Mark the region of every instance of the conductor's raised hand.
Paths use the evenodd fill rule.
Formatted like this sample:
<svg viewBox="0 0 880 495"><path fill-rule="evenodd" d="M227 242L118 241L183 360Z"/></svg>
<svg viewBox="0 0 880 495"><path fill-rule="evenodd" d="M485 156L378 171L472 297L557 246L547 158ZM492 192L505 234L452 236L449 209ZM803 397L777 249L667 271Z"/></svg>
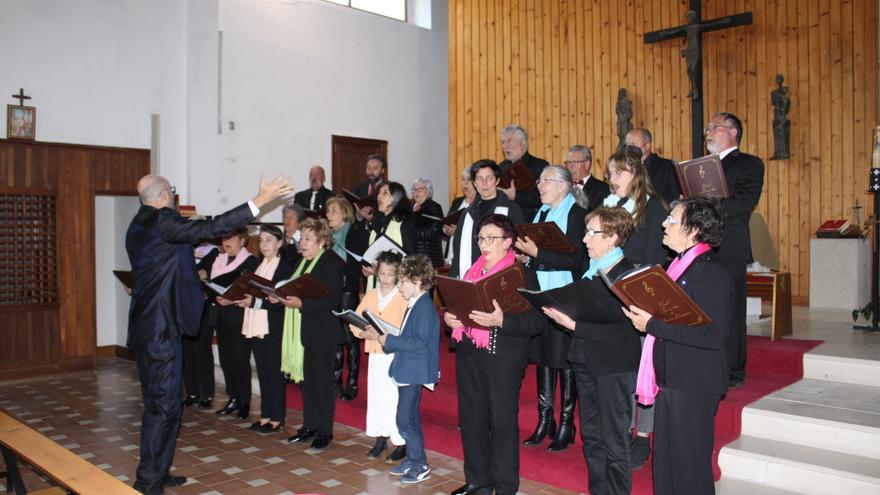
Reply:
<svg viewBox="0 0 880 495"><path fill-rule="evenodd" d="M280 175L267 184L262 174L260 175L259 193L252 200L255 205L259 208L270 202L293 192L293 188L289 182L289 180L285 175Z"/></svg>

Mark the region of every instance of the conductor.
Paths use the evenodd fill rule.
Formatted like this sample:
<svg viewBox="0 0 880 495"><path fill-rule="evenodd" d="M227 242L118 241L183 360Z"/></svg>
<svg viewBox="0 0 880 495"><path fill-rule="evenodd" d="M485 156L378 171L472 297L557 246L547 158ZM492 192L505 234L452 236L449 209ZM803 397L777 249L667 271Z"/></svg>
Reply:
<svg viewBox="0 0 880 495"><path fill-rule="evenodd" d="M267 184L261 176L258 194L250 201L216 217L210 221L188 221L173 210L174 190L165 177L148 175L138 180L137 189L142 205L130 224L126 236L126 245L134 280L129 317L128 346L134 350L141 385L144 408L141 425L140 458L136 473L135 489L145 494L163 494L165 486L179 486L186 482L186 477L169 475L179 427L182 405L181 396L182 360L181 335L197 335L204 302L203 293L195 267L192 244L201 240L218 237L252 220L264 205L292 191L287 179L279 177Z"/></svg>

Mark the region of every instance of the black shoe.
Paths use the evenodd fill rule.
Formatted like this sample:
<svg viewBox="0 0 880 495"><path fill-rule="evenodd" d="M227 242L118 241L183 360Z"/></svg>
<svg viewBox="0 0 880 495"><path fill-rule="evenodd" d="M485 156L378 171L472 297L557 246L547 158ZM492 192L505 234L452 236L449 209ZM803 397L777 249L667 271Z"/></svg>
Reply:
<svg viewBox="0 0 880 495"><path fill-rule="evenodd" d="M373 447L370 450L367 455L367 459L373 460L379 457L386 450L387 446L387 442L385 437L377 437Z"/></svg>
<svg viewBox="0 0 880 495"><path fill-rule="evenodd" d="M651 450L650 441L648 437L636 436L631 440L631 455L630 453L631 470L636 470L642 467L648 460Z"/></svg>
<svg viewBox="0 0 880 495"><path fill-rule="evenodd" d="M190 395L186 397L186 398L183 402L184 407L189 407L199 402L199 396L195 395Z"/></svg>
<svg viewBox="0 0 880 495"><path fill-rule="evenodd" d="M548 451L553 452L564 451L570 444L574 443L575 431L574 426L569 423L567 424L561 424L556 434L553 438L548 448Z"/></svg>
<svg viewBox="0 0 880 495"><path fill-rule="evenodd" d="M738 388L744 385L744 379L739 378L741 379L731 379L728 384L728 389L733 389Z"/></svg>
<svg viewBox="0 0 880 495"><path fill-rule="evenodd" d="M288 443L301 443L305 441L310 439L316 435L317 431L316 429L308 429L302 428L298 430L296 435L288 438Z"/></svg>
<svg viewBox="0 0 880 495"><path fill-rule="evenodd" d="M166 487L174 487L181 486L187 483L187 478L183 476L173 476L169 475L165 480L163 484Z"/></svg>
<svg viewBox="0 0 880 495"><path fill-rule="evenodd" d="M533 434L523 441L523 445L530 446L539 444L543 441L545 437L553 437L556 431L556 424L553 417L539 418L539 421ZM552 414L552 409L549 413Z"/></svg>
<svg viewBox="0 0 880 495"><path fill-rule="evenodd" d="M406 454L406 445L396 446L394 450L386 457L385 462L391 464L399 462L405 458Z"/></svg>
<svg viewBox="0 0 880 495"><path fill-rule="evenodd" d="M239 407L237 417L239 419L247 419L249 418L250 410L250 404L248 403L244 403Z"/></svg>
<svg viewBox="0 0 880 495"><path fill-rule="evenodd" d="M248 429L251 430L256 431L260 431L262 427L266 424L270 424L268 423L263 423L259 421L252 423Z"/></svg>
<svg viewBox="0 0 880 495"><path fill-rule="evenodd" d="M276 425L272 425L271 421L262 425L259 430L260 434L270 434L279 432L284 430L284 421L282 420Z"/></svg>
<svg viewBox="0 0 880 495"><path fill-rule="evenodd" d="M470 484L466 484L449 493L452 495L472 495L479 494L484 492L488 495L492 492L492 485L481 486Z"/></svg>
<svg viewBox="0 0 880 495"><path fill-rule="evenodd" d="M348 402L352 401L357 396L358 392L358 386L351 386L346 389L341 395L341 400Z"/></svg>
<svg viewBox="0 0 880 495"><path fill-rule="evenodd" d="M210 396L209 398L203 399L198 403L198 408L202 410L207 410L212 408L212 399Z"/></svg>
<svg viewBox="0 0 880 495"><path fill-rule="evenodd" d="M314 439L311 444L311 448L320 450L325 448L331 443L332 439L332 435L326 435L319 433L317 433Z"/></svg>
<svg viewBox="0 0 880 495"><path fill-rule="evenodd" d="M215 413L220 416L225 416L230 414L238 410L240 406L238 399L231 399L224 407Z"/></svg>

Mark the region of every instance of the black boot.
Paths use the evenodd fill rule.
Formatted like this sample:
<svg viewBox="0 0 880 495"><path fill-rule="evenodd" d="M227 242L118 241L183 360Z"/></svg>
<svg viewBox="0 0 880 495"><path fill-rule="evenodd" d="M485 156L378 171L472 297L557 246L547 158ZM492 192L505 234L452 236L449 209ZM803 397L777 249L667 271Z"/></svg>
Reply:
<svg viewBox="0 0 880 495"><path fill-rule="evenodd" d="M346 391L344 394L343 399L350 401L356 397L358 392L359 367L360 363L361 353L360 341L347 331L348 339L348 343L347 360L349 369L348 374Z"/></svg>
<svg viewBox="0 0 880 495"><path fill-rule="evenodd" d="M556 428L553 412L553 402L556 378L555 369L546 366L538 365L536 374L537 378L537 392L538 422L535 430L532 435L522 442L525 445L535 445L541 443L545 437L554 435Z"/></svg>
<svg viewBox="0 0 880 495"><path fill-rule="evenodd" d="M574 423L574 412L576 400L576 393L574 372L570 369L559 370L561 386L562 402L559 427L548 448L549 451L553 452L565 450L568 446L574 442L576 429Z"/></svg>
<svg viewBox="0 0 880 495"><path fill-rule="evenodd" d="M343 391L342 382L343 366L345 351L345 344L341 344L336 347L333 376L333 380L335 391L338 397Z"/></svg>

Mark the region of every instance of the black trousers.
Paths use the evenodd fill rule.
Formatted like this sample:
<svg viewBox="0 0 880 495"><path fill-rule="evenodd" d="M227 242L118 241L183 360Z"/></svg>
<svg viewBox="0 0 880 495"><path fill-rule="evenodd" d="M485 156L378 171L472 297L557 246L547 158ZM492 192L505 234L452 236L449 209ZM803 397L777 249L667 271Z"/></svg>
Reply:
<svg viewBox="0 0 880 495"><path fill-rule="evenodd" d="M237 399L242 403L249 403L251 398L251 367L250 363L251 347L250 340L245 338L242 334L243 310L239 308L228 308L221 308L219 317L216 326L219 359L226 383L226 391L230 399Z"/></svg>
<svg viewBox="0 0 880 495"><path fill-rule="evenodd" d="M333 373L336 344L321 344L315 346L305 347L304 360L304 378L301 386L303 398L303 429L314 429L325 435L332 435L335 410L335 396L333 382Z"/></svg>
<svg viewBox="0 0 880 495"><path fill-rule="evenodd" d="M339 320L346 338L346 342L338 345L335 355L335 362L333 378L341 390L343 387L343 382L345 387L357 387L358 383L361 354L361 339L356 338L350 331L347 324ZM342 310L348 309L355 310L359 302L357 293L343 292L340 305ZM346 360L348 364L348 378L343 380L343 369Z"/></svg>
<svg viewBox="0 0 880 495"><path fill-rule="evenodd" d="M179 337L173 339L147 343L143 346L135 348L135 357L139 376L144 407L141 424L140 457L136 472L135 489L148 494L163 494L163 485L171 466L180 424L182 405L180 394L181 390L182 360L182 345Z"/></svg>
<svg viewBox="0 0 880 495"><path fill-rule="evenodd" d="M286 382L281 371L281 348L282 328L274 328L270 327L270 332L261 339L257 338L250 339L257 371L261 396L261 419L267 418L273 421L283 421L286 416Z"/></svg>
<svg viewBox="0 0 880 495"><path fill-rule="evenodd" d="M714 437L714 418L719 404L720 396L679 391L667 388L661 390L656 399L655 406L655 418L653 472L654 495L688 494L701 495L715 493L712 465L712 457Z"/></svg>
<svg viewBox="0 0 880 495"><path fill-rule="evenodd" d="M735 295L727 341L727 358L731 380L744 380L746 371L747 346L746 325L746 273L747 263L743 261L727 260L718 260L729 274L734 286Z"/></svg>
<svg viewBox="0 0 880 495"><path fill-rule="evenodd" d="M630 428L633 410L631 401L635 389L636 379L636 372L614 373L596 376L591 374L585 363L572 363L578 394L581 400L580 417L580 431L583 442L583 452L588 466L589 492L596 494L630 494L632 483L630 465Z"/></svg>
<svg viewBox="0 0 880 495"><path fill-rule="evenodd" d="M525 353L515 354L504 354L502 349L493 355L481 350L475 350L470 342L463 341L457 346L456 365L459 417L464 456L464 470L466 483L481 486L493 486L497 495L513 495L519 490L519 439L518 416L519 392L525 367L527 362Z"/></svg>
<svg viewBox="0 0 880 495"><path fill-rule="evenodd" d="M214 332L213 325L208 325L209 313L216 310L216 306L206 305L205 314L198 336L182 336L183 354L183 373L186 392L187 396L195 396L205 399L214 398L214 362L212 350L212 339Z"/></svg>

